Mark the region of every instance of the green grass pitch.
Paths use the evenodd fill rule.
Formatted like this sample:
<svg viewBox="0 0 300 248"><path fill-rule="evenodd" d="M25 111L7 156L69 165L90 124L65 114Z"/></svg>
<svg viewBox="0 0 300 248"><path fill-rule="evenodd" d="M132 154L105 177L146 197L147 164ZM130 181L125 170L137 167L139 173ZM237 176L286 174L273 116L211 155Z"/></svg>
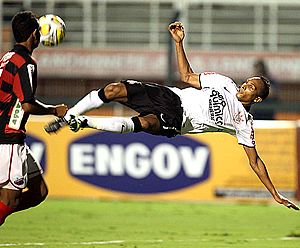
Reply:
<svg viewBox="0 0 300 248"><path fill-rule="evenodd" d="M256 205L238 204L206 203L156 202L120 201L76 200L47 199L43 204L30 210L14 214L7 219L5 224L0 228L0 247L9 247L60 248L64 247L87 248L99 247L108 248L126 247L139 248L175 248L179 247L186 248L230 248L300 248L300 212L290 210L278 205Z"/></svg>

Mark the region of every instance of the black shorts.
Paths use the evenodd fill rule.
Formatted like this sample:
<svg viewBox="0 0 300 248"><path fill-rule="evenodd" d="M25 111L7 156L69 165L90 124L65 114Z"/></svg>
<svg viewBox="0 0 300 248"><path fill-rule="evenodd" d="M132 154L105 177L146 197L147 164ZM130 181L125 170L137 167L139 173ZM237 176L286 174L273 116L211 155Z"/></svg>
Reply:
<svg viewBox="0 0 300 248"><path fill-rule="evenodd" d="M128 100L124 105L134 110L139 113L139 116L144 116L150 114L155 114L160 122L160 132L156 134L164 136L173 137L180 134L181 127L183 118L183 109L181 106L181 101L178 95L177 95L171 90L167 87L158 84L152 83L143 83L135 81L130 80L120 81L126 85L127 91Z"/></svg>

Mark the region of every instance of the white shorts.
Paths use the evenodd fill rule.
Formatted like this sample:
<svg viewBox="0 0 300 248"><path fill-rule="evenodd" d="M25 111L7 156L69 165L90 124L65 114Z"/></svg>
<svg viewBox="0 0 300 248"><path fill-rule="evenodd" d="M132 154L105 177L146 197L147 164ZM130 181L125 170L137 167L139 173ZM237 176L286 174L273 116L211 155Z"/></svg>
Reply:
<svg viewBox="0 0 300 248"><path fill-rule="evenodd" d="M18 144L0 144L0 188L3 188L17 190L23 189L26 187L28 180L43 173L42 167L39 163L34 157L30 149L26 144L22 145Z"/></svg>

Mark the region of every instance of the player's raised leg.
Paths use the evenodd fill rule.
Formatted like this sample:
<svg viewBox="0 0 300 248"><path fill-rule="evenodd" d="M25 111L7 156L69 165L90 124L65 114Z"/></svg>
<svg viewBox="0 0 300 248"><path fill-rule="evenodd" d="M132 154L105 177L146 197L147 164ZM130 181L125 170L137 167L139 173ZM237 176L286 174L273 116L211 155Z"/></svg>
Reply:
<svg viewBox="0 0 300 248"><path fill-rule="evenodd" d="M71 115L76 116L80 115L92 109L98 108L100 107L105 103L107 103L113 101L122 102L126 101L127 97L127 92L126 88L124 84L120 82L116 83L111 83L101 89L92 91L84 97L71 108L68 110L64 118L68 121L70 120Z"/></svg>
<svg viewBox="0 0 300 248"><path fill-rule="evenodd" d="M142 117L138 116L132 117L117 117L105 118L99 117L77 116L79 117L71 116L69 124L71 130L75 132L82 128L91 128L96 129L101 131L119 133L127 133L144 131L153 134L159 134L160 130L160 123L155 114L150 114Z"/></svg>
<svg viewBox="0 0 300 248"><path fill-rule="evenodd" d="M109 102L114 101L122 103L127 101L127 90L123 82L118 82L116 83L111 83L101 89L92 91L75 104L73 107L68 110L64 118L57 119L53 122L52 122L45 126L45 132L52 133L58 131L62 127L66 125L71 120L71 116L77 116L85 113L90 110L101 107L104 104Z"/></svg>

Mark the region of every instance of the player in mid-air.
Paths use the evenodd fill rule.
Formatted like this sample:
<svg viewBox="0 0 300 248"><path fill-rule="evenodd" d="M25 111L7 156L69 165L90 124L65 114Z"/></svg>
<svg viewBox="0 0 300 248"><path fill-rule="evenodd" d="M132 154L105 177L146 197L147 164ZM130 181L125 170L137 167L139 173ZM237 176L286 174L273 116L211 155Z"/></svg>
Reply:
<svg viewBox="0 0 300 248"><path fill-rule="evenodd" d="M171 137L182 134L191 133L216 132L225 132L237 137L238 143L242 145L247 155L251 167L276 201L289 208L300 210L296 205L277 191L270 178L264 163L259 156L255 147L254 133L252 116L248 112L252 104L262 102L269 94L269 82L266 78L258 76L250 77L238 88L231 78L212 72L194 73L188 62L183 45L185 35L182 23L176 22L169 25L169 30L175 42L179 70L182 81L190 87L183 89L150 83L143 83L130 80L126 80L115 83L111 83L101 89L92 91L69 110L64 118L48 124L45 128L48 133L55 132L67 122L71 129L76 132L81 128L92 128L104 131L120 133L138 132L142 131L156 135ZM97 118L80 115L91 109L99 107L111 101L118 102L140 113L135 117L112 118Z"/></svg>
<svg viewBox="0 0 300 248"><path fill-rule="evenodd" d="M35 94L37 86L37 64L31 55L34 49L38 47L40 40L39 24L34 14L30 11L16 13L12 20L12 29L16 43L13 49L4 55L0 61L0 227L4 222L6 217L12 213L35 206L42 202L46 197L48 192L47 187L42 175L42 169L30 150L24 142L26 135L25 125L28 119L30 114L39 115L47 115L51 114L62 118L66 113L67 109L67 105L45 105L35 99ZM27 190L22 192L26 186Z"/></svg>

